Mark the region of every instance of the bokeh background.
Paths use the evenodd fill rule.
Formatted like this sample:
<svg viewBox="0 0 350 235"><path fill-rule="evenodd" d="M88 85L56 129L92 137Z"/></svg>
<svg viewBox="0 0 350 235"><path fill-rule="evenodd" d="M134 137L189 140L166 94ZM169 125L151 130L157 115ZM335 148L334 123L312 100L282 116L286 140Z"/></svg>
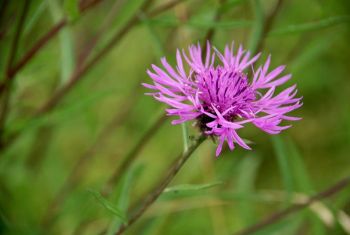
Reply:
<svg viewBox="0 0 350 235"><path fill-rule="evenodd" d="M17 1L1 0L0 72L5 89L1 88L0 219L0 234L114 234L130 208L143 198L165 174L169 166L184 149L183 127L170 125L171 118L163 118L164 106L147 96L140 83L150 81L145 72L152 63L159 65L160 57L165 56L174 63L176 49L209 39L219 50L232 41L254 51L262 51L262 60L271 54L273 67L284 63L293 77L287 85L296 83L305 105L293 113L303 119L279 136L271 136L249 127L239 133L251 142L252 152L236 148L232 153L226 149L218 159L214 155L216 144L209 139L200 146L159 199L126 233L143 235L208 234L218 235L231 234L257 222L276 211L301 202L344 177L350 174L350 76L350 2L346 0L207 0L165 1L129 0L45 0ZM254 234L350 234L350 186L330 198L289 216ZM11 54L14 58L11 68L15 67L45 35L62 22L65 24L45 42L39 42L42 47L7 81ZM188 122L186 137L199 134ZM16 36L21 20L20 35Z"/></svg>

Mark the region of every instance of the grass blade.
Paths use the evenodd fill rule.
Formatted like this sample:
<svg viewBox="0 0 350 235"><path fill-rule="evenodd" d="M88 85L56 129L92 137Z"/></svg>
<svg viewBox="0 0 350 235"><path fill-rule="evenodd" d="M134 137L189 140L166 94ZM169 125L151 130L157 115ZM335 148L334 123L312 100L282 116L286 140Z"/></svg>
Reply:
<svg viewBox="0 0 350 235"><path fill-rule="evenodd" d="M31 17L28 20L24 28L24 35L27 35L33 28L33 27L38 21L42 15L45 11L47 6L47 1L43 1L39 3Z"/></svg>
<svg viewBox="0 0 350 235"><path fill-rule="evenodd" d="M270 32L269 36L279 36L283 35L296 34L305 32L314 31L326 28L345 23L350 23L350 15L344 15L342 16L335 16L317 21L313 22L311 22L295 25L291 25L283 27L279 29L274 30Z"/></svg>
<svg viewBox="0 0 350 235"><path fill-rule="evenodd" d="M286 202L290 202L294 188L293 176L291 170L289 160L288 150L287 150L282 138L282 137L275 135L277 136L272 136L272 140L274 147L276 156L283 182L284 187L288 194Z"/></svg>
<svg viewBox="0 0 350 235"><path fill-rule="evenodd" d="M71 21L74 21L78 19L80 15L79 6L79 1L77 0L64 0L64 9L67 15L68 15L68 19Z"/></svg>
<svg viewBox="0 0 350 235"><path fill-rule="evenodd" d="M141 172L144 166L140 165L135 167L131 168L125 176L124 180L123 180L121 185L119 186L120 190L119 194L117 196L117 204L118 208L120 208L123 213L126 214L129 203L129 195L131 188L132 185L135 179ZM114 218L110 224L110 225L106 234L109 235L113 235L122 223L126 221L121 218L117 217L118 218Z"/></svg>
<svg viewBox="0 0 350 235"><path fill-rule="evenodd" d="M244 158L240 163L238 175L239 177L237 181L236 189L236 193L241 194L253 194L255 190L255 181L258 168L260 164L260 159L255 155L249 155L249 157ZM239 215L243 220L243 224L248 225L254 223L255 219L254 206L249 199L243 197L238 203Z"/></svg>
<svg viewBox="0 0 350 235"><path fill-rule="evenodd" d="M124 222L126 221L126 217L123 211L114 205L109 201L102 196L99 192L93 190L89 190L89 191L103 207L109 212L114 215L118 218Z"/></svg>
<svg viewBox="0 0 350 235"><path fill-rule="evenodd" d="M254 54L258 48L257 48L261 37L262 37L265 19L264 20L264 15L263 11L262 6L259 0L253 0L252 2L254 10L255 18L254 26L253 29L252 34L250 37L250 39L248 45L249 50Z"/></svg>
<svg viewBox="0 0 350 235"><path fill-rule="evenodd" d="M60 45L61 59L61 84L66 83L71 74L75 67L74 54L73 55L74 48L72 39L72 35L70 29L66 27L66 28L62 29L60 33L59 34ZM63 18L64 16L63 12L58 3L56 0L50 0L48 1L49 5L49 9L55 22L57 22Z"/></svg>
<svg viewBox="0 0 350 235"><path fill-rule="evenodd" d="M164 193L174 193L189 192L198 191L207 189L224 184L221 182L213 182L215 183L199 184L184 184L171 187L167 188L162 192Z"/></svg>

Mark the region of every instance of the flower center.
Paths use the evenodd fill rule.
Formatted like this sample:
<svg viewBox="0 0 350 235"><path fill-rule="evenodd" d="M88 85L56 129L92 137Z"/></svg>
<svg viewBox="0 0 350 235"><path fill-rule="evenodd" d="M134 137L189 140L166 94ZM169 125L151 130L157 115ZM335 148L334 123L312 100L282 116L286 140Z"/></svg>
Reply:
<svg viewBox="0 0 350 235"><path fill-rule="evenodd" d="M220 66L215 68L211 68L204 73L195 75L195 79L198 84L199 92L199 98L202 102L202 105L205 111L216 115L213 106L224 116L226 120L231 121L241 117L246 117L248 113L252 112L250 103L256 99L255 93L251 87L250 87L247 75L239 71L228 71ZM199 117L199 122L203 123L201 129L205 127L206 123L212 121L212 118L205 115L207 117Z"/></svg>

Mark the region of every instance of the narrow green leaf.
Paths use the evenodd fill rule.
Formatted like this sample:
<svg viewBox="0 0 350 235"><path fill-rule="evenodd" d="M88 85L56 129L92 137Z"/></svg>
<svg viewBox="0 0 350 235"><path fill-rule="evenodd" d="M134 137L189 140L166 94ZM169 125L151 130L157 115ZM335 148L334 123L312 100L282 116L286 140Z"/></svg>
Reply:
<svg viewBox="0 0 350 235"><path fill-rule="evenodd" d="M328 45L329 45L335 40L337 39L331 34L329 35L325 35L321 38L318 38L309 42L305 47L298 55L294 60L290 67L290 70L294 73L300 71L306 67L323 53L328 49ZM308 82L313 82L311 81L305 81L304 84Z"/></svg>
<svg viewBox="0 0 350 235"><path fill-rule="evenodd" d="M288 159L289 157L288 152L282 138L281 137L276 135L277 136L272 136L272 140L279 167L280 173L282 175L282 179L284 187L288 194L288 197L286 202L290 202L294 188L293 177Z"/></svg>
<svg viewBox="0 0 350 235"><path fill-rule="evenodd" d="M37 23L40 18L41 15L45 12L47 5L47 1L43 1L39 3L34 12L31 16L27 21L27 22L24 28L24 33L25 35L29 33L32 29L35 24Z"/></svg>
<svg viewBox="0 0 350 235"><path fill-rule="evenodd" d="M311 193L313 192L313 188L312 183L307 171L303 158L297 148L293 142L289 137L286 142L288 151L290 156L289 158L290 166L293 172L293 177L295 181L295 186L296 190L302 192L307 193Z"/></svg>
<svg viewBox="0 0 350 235"><path fill-rule="evenodd" d="M289 159L290 167L292 172L295 185L295 191L302 192L308 195L312 195L314 191L314 188L310 178L309 177L305 164L301 155L293 141L290 138L285 141L289 155ZM320 219L318 215L313 211L308 210L300 213L300 217L306 218L310 221L312 234L326 234L326 228L323 223Z"/></svg>
<svg viewBox="0 0 350 235"><path fill-rule="evenodd" d="M97 91L93 94L89 96L82 96L80 100L76 101L70 105L60 109L55 110L54 112L48 115L44 115L43 117L39 117L34 119L14 121L13 123L10 123L7 132L4 134L8 135L12 133L32 130L46 124L50 122L55 123L59 123L63 124L65 121L70 120L73 115L80 112L90 106L99 101L103 98L116 92L116 88L110 88L101 91Z"/></svg>
<svg viewBox="0 0 350 235"><path fill-rule="evenodd" d="M107 211L114 215L118 218L124 222L126 221L126 217L122 210L113 205L113 204L103 197L99 192L92 190L88 190L96 199Z"/></svg>
<svg viewBox="0 0 350 235"><path fill-rule="evenodd" d="M252 54L255 54L261 37L262 37L265 19L264 20L264 15L262 6L259 0L252 0L252 3L255 16L255 20L253 29L252 34L249 41L248 46L249 49Z"/></svg>
<svg viewBox="0 0 350 235"><path fill-rule="evenodd" d="M78 19L80 15L79 6L79 1L77 0L64 0L64 10L70 21L74 21Z"/></svg>
<svg viewBox="0 0 350 235"><path fill-rule="evenodd" d="M141 13L140 16L140 17L143 21L147 27L149 31L152 38L152 41L154 45L156 53L159 57L161 57L165 55L165 50L161 42L160 38L154 29L152 24L150 23L149 19L145 15ZM186 123L182 123L181 126L182 132L183 144L184 152L187 151L189 144L189 140L188 129Z"/></svg>
<svg viewBox="0 0 350 235"><path fill-rule="evenodd" d="M293 235L297 234L299 228L303 221L301 217L294 215L293 217L284 219L269 226L256 232L254 235L277 235L281 234L286 235Z"/></svg>
<svg viewBox="0 0 350 235"><path fill-rule="evenodd" d="M148 24L166 27L173 27L186 26L198 29L205 29L216 28L225 29L244 28L252 26L253 22L246 20L233 20L227 21L223 20L219 21L214 21L193 19L183 22L179 21L177 18L161 17L163 18L149 19L144 19Z"/></svg>
<svg viewBox="0 0 350 235"><path fill-rule="evenodd" d="M130 0L126 1L121 10L116 18L116 24L114 27L118 28L127 23L128 20L136 14L137 14L145 0Z"/></svg>
<svg viewBox="0 0 350 235"><path fill-rule="evenodd" d="M236 186L236 193L241 194L253 194L255 190L255 183L257 171L260 164L260 159L255 155L249 155L242 159L240 163L239 168L238 176ZM246 198L242 198L238 203L239 216L244 220L242 222L247 225L254 223L256 219L254 211L254 207L250 201L250 200Z"/></svg>
<svg viewBox="0 0 350 235"><path fill-rule="evenodd" d="M61 63L61 83L65 83L68 79L73 71L74 67L75 67L74 54L73 55L74 49L72 35L70 28L65 27L67 28L62 29L59 34L60 43ZM57 1L58 0L50 0L48 1L49 5L49 8L53 18L54 22L58 22L60 20L64 17L63 11Z"/></svg>
<svg viewBox="0 0 350 235"><path fill-rule="evenodd" d="M343 16L336 16L325 19L319 20L319 21L304 23L305 24L292 25L286 26L279 29L274 30L270 32L269 36L274 36L291 34L295 34L305 32L318 30L345 23L350 23L350 15L345 15Z"/></svg>
<svg viewBox="0 0 350 235"><path fill-rule="evenodd" d="M285 141L282 137L278 136L273 136L272 140L273 140L274 145L284 184L285 187L288 194L288 202L290 202L292 195L295 191L302 192L309 194L313 191L312 184L306 170L305 166L299 153L294 145L291 140ZM325 234L325 227L322 222L315 213L308 210L309 211L301 212L298 215L299 218L303 217L308 219L311 223L310 227L313 234Z"/></svg>
<svg viewBox="0 0 350 235"><path fill-rule="evenodd" d="M140 17L147 27L148 30L151 36L152 42L154 46L155 52L155 53L158 57L162 57L165 55L165 51L160 38L156 31L155 30L153 26L150 22L146 15L142 13L140 13Z"/></svg>
<svg viewBox="0 0 350 235"><path fill-rule="evenodd" d="M237 20L223 21L225 20L217 21L203 21L195 20L191 20L184 24L196 28L200 28L204 29L213 28L227 29L238 28L243 28L251 26L253 23L253 22L246 20Z"/></svg>
<svg viewBox="0 0 350 235"><path fill-rule="evenodd" d="M105 31L105 35L96 46L94 50L95 51L97 51L105 47L119 30L121 30L123 26L127 24L135 15L139 16L140 12L140 8L144 5L145 0L129 0L127 1L122 1L122 4L118 10L118 13L116 17L115 17L113 13L110 14L112 22L111 24L108 24L108 30Z"/></svg>
<svg viewBox="0 0 350 235"><path fill-rule="evenodd" d="M160 234L158 230L160 230L163 224L167 221L168 221L170 215L164 214L165 215L154 217L156 218L151 218L143 228L139 235L149 235Z"/></svg>
<svg viewBox="0 0 350 235"><path fill-rule="evenodd" d="M117 200L116 198L118 209L119 207L122 212L122 213L127 214L127 211L129 203L129 196L132 185L136 177L140 174L143 169L143 165L137 165L139 166L132 167L127 173L118 188L120 189L119 193L117 195ZM114 218L111 222L109 226L108 230L106 234L109 235L113 235L119 227L124 221L120 218Z"/></svg>
<svg viewBox="0 0 350 235"><path fill-rule="evenodd" d="M201 184L184 184L171 187L167 188L162 192L164 193L175 193L192 191L196 191L208 189L223 184L222 182L213 182L215 183Z"/></svg>
<svg viewBox="0 0 350 235"><path fill-rule="evenodd" d="M243 3L243 2L247 0L227 0L229 1L225 1L221 6L220 5L219 12L222 14L230 10L234 7L238 5Z"/></svg>

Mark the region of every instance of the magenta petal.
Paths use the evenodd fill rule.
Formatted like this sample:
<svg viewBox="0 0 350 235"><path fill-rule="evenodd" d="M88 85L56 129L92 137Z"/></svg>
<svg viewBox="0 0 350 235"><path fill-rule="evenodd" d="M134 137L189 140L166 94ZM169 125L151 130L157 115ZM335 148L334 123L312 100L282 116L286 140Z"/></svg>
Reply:
<svg viewBox="0 0 350 235"><path fill-rule="evenodd" d="M245 50L240 46L235 54L232 42L231 47L227 45L222 53L214 47L214 53L208 41L205 53L202 59L201 45L190 45L187 51L181 50L176 50L176 66L171 66L164 57L160 60L163 68L151 64L153 71L147 70L148 75L153 80L153 84L141 84L146 88L151 90L148 94L152 96L157 100L170 106L167 110L167 115L177 117L171 124L179 124L187 121L196 120L196 124L204 134L213 136L219 139L216 151L217 157L221 153L224 142L226 141L230 149L234 149L236 143L243 148L251 149L238 134L237 130L249 122L269 134L277 134L291 127L291 125L285 125L284 122L296 121L301 119L288 114L302 106L302 97L297 97L297 90L295 85L287 88L278 93L276 87L280 86L291 79L291 74L281 75L286 66L279 66L270 71L271 56L269 56L263 65L254 70L254 65L260 55L251 56L250 52ZM220 60L217 66L215 60ZM184 67L190 67L187 72ZM251 71L242 72L246 69Z"/></svg>

